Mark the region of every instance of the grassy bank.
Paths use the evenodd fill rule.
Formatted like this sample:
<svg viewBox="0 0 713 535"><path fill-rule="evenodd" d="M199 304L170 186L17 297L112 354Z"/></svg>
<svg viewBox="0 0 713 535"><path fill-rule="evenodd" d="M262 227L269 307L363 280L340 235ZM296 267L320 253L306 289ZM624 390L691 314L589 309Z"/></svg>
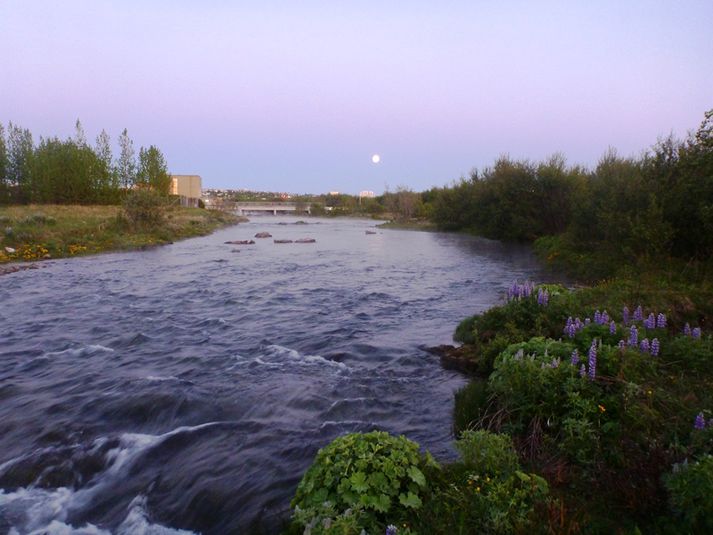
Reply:
<svg viewBox="0 0 713 535"><path fill-rule="evenodd" d="M178 207L167 207L163 209L163 218L159 224L138 226L129 224L123 214L123 209L119 206L41 205L0 206L0 264L15 261L32 261L138 248L169 243L180 239L205 235L220 227L236 223L240 220L234 215L219 211Z"/></svg>

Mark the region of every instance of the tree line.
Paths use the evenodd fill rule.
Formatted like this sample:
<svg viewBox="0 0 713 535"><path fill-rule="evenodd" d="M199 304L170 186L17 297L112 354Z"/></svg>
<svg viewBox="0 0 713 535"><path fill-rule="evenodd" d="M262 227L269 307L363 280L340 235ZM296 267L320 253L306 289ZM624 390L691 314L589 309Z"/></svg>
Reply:
<svg viewBox="0 0 713 535"><path fill-rule="evenodd" d="M92 147L87 140L83 127L78 119L75 126L74 136L64 140L57 137L41 138L36 145L30 131L10 122L6 128L0 122L0 203L118 204L128 191L135 189L149 189L165 196L170 192L171 180L164 155L156 146L140 147L137 157L133 142L124 128L118 139L120 151L117 158L113 157L110 137L103 129Z"/></svg>
<svg viewBox="0 0 713 535"><path fill-rule="evenodd" d="M504 240L533 241L538 239L553 252L564 251L606 264L609 258L658 261L671 257L706 261L713 256L713 110L707 112L699 129L682 141L669 137L660 141L639 158L623 158L610 149L592 170L576 165L569 165L561 154L539 162L500 157L490 168L472 171L469 177L447 187L433 189L421 194L428 216L441 228L451 230L469 230L489 238Z"/></svg>

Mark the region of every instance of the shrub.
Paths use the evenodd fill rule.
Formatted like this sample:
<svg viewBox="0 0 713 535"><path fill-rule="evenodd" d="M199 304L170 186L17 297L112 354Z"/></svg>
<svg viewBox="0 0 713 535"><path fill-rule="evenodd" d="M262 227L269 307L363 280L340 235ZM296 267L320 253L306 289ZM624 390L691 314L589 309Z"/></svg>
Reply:
<svg viewBox="0 0 713 535"><path fill-rule="evenodd" d="M486 474L492 477L496 475L509 475L517 469L518 465L517 456L513 446L512 440L508 435L492 433L484 430L473 431L469 430L462 433L460 439L456 441L455 445L459 452L466 467L476 469L479 474Z"/></svg>
<svg viewBox="0 0 713 535"><path fill-rule="evenodd" d="M673 471L664 478L664 484L669 494L669 498L672 509L678 516L683 525L680 526L682 532L691 533L713 533L713 485L713 455L707 455L693 463L683 463L675 465Z"/></svg>
<svg viewBox="0 0 713 535"><path fill-rule="evenodd" d="M123 201L123 215L131 226L142 228L151 228L160 225L164 219L164 215L165 199L161 196L154 192L146 189L138 189L130 192Z"/></svg>
<svg viewBox="0 0 713 535"><path fill-rule="evenodd" d="M354 433L340 437L318 452L314 462L302 478L291 504L299 513L294 520L305 525L324 513L320 510L327 501L337 512L362 508L361 527L372 533L382 530L386 524L404 520L415 510L421 507L429 488L423 470L437 466L429 455L421 455L418 445L402 436L395 437L383 432L374 431L366 434Z"/></svg>

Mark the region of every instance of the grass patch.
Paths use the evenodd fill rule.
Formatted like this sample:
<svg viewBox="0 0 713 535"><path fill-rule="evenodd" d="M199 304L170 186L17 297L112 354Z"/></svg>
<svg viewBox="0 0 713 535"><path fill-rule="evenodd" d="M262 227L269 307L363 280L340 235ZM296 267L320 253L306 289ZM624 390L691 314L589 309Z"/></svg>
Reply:
<svg viewBox="0 0 713 535"><path fill-rule="evenodd" d="M112 251L136 249L169 243L181 239L205 235L221 227L239 222L240 218L232 214L220 211L172 206L163 208L163 217L159 225L137 227L128 223L121 206L45 205L19 205L0 207L0 263L15 261L33 261L51 258L59 258Z"/></svg>

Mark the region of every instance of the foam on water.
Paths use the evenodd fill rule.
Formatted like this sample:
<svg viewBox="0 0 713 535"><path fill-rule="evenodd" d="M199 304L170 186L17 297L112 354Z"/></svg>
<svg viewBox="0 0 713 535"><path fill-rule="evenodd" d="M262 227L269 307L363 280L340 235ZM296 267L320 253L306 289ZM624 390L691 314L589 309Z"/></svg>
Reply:
<svg viewBox="0 0 713 535"><path fill-rule="evenodd" d="M76 490L64 487L52 489L39 488L32 486L18 489L12 492L6 492L0 489L0 518L11 524L12 533L23 535L27 533L41 535L112 535L109 531L101 530L91 524L78 528L66 524L67 517L74 511L90 507L96 497L110 495L114 484L126 476L136 462L147 452L174 436L186 433L193 433L222 424L224 422L209 422L195 426L183 426L161 435L125 433L120 436L116 447L109 449L104 456L106 463L104 471L97 475L89 486ZM139 496L131 502L127 516L117 530L115 535L132 535L138 533L148 535L185 535L191 532L163 527L149 523L145 496ZM94 452L103 447L110 440L106 437L99 437L93 443L90 452ZM1 468L17 463L22 459L14 459L3 464Z"/></svg>

